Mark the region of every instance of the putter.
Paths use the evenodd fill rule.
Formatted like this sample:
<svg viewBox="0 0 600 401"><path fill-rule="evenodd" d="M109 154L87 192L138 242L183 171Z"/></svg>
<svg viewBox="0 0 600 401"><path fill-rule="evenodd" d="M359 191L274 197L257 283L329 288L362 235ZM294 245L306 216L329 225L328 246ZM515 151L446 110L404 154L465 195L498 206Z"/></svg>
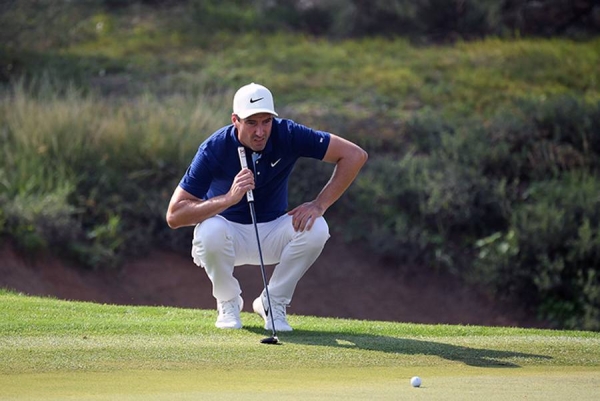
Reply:
<svg viewBox="0 0 600 401"><path fill-rule="evenodd" d="M266 297L267 297L268 309L267 313L270 318L272 326L272 336L262 339L260 343L267 344L278 344L278 339L275 327L274 317L272 313L271 304L263 258L258 229L256 214L254 206L253 190L249 190L246 194L250 209L253 224L255 230L258 247L261 271ZM238 151L240 162L242 168L248 168L245 150L244 147L238 147Z"/></svg>

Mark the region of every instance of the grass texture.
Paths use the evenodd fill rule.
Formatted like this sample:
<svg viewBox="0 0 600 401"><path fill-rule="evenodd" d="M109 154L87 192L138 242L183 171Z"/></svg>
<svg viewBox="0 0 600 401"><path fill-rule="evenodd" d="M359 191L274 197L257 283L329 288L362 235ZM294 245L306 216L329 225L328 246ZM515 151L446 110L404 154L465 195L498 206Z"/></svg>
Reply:
<svg viewBox="0 0 600 401"><path fill-rule="evenodd" d="M579 399L591 399L600 385L600 333L584 331L563 331L494 327L407 324L388 322L362 321L289 315L295 332L280 335L281 345L261 345L259 340L269 334L263 330L260 317L243 312L244 330L222 331L214 327L215 311L177 308L106 305L33 297L2 290L0 298L0 400L51 399L126 399L328 399L396 399L403 394L413 399L515 399L562 399L573 396ZM423 386L417 390L408 384L414 374L423 377Z"/></svg>

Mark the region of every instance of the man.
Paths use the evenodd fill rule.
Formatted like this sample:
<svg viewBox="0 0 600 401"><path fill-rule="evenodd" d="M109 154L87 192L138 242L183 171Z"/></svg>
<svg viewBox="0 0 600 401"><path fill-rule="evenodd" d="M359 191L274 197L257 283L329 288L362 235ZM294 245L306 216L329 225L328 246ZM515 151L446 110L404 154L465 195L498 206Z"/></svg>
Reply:
<svg viewBox="0 0 600 401"><path fill-rule="evenodd" d="M355 144L329 133L311 129L289 120L277 118L272 95L266 87L252 83L239 89L234 96L231 124L220 129L201 144L194 158L173 194L167 211L166 220L171 228L195 226L192 244L192 256L195 263L203 267L212 283L213 295L217 301L218 317L215 326L224 329L238 329L242 327L240 312L243 308L240 284L233 275L235 265L259 264L258 246L249 208L245 196L247 191L253 190L259 235L265 264L276 264L268 286L275 328L279 332L292 330L287 320L286 309L292 299L297 283L320 254L329 236L328 226L323 215L351 184L367 159L367 153ZM309 157L336 164L331 178L315 199L302 204L286 212L288 205L288 179L295 163L299 157ZM266 330L273 330L264 289L262 293L253 303L253 310L264 318ZM251 168L241 169L237 148L244 145L246 154L253 157L248 164Z"/></svg>

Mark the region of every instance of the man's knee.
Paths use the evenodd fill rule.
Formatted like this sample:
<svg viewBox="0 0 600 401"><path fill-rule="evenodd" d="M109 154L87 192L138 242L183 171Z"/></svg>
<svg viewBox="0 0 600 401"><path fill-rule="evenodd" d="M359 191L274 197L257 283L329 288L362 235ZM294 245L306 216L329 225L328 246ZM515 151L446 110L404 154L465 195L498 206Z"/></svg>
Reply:
<svg viewBox="0 0 600 401"><path fill-rule="evenodd" d="M303 234L306 238L307 245L314 247L323 247L326 242L330 237L328 225L326 221L323 217L319 217L314 223L311 229L304 232Z"/></svg>
<svg viewBox="0 0 600 401"><path fill-rule="evenodd" d="M194 231L193 246L200 247L206 252L211 252L223 248L227 240L231 239L231 236L228 222L224 219L218 216L214 216L197 225Z"/></svg>

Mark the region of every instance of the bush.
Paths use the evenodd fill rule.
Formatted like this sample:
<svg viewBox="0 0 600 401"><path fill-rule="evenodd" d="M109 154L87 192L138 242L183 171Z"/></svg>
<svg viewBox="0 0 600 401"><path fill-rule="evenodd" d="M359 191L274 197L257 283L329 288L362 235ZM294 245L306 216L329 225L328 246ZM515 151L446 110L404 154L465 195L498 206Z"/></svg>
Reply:
<svg viewBox="0 0 600 401"><path fill-rule="evenodd" d="M564 34L575 36L587 33L592 33L598 29L597 10L597 3L592 0L584 0L575 2L568 0L549 0L539 1L517 0L504 0L502 17L504 25L511 30L520 32L525 35L537 35L550 36Z"/></svg>
<svg viewBox="0 0 600 401"><path fill-rule="evenodd" d="M421 24L422 33L433 39L446 41L460 38L467 39L477 37L484 37L488 35L501 33L500 16L501 3L493 0L469 0L465 1L427 0L419 2L420 6L417 15L418 20Z"/></svg>
<svg viewBox="0 0 600 401"><path fill-rule="evenodd" d="M75 216L75 208L66 201L73 188L66 187L58 189L52 193L33 195L35 194L20 194L9 202L3 201L4 229L18 247L29 253L34 253L48 248L58 253L68 244L78 239L82 232L81 227Z"/></svg>
<svg viewBox="0 0 600 401"><path fill-rule="evenodd" d="M553 99L523 102L518 109L499 110L497 116L488 120L474 119L442 123L439 119L426 113L407 121L398 132L395 152L376 138L369 138L369 163L334 211L342 216L346 237L368 245L373 252L399 262L429 264L461 276L468 281L487 285L501 297L518 300L558 327L598 329L599 297L598 267L600 263L600 182L597 178L597 161L600 155L592 144L596 142L599 104L588 104L570 97L558 97Z"/></svg>
<svg viewBox="0 0 600 401"><path fill-rule="evenodd" d="M261 26L257 9L243 0L228 0L224 1L216 0L194 0L190 3L191 11L191 18L200 32L211 34L223 30L238 33L257 30Z"/></svg>
<svg viewBox="0 0 600 401"><path fill-rule="evenodd" d="M82 25L81 21L87 21L93 12L98 11L99 0L89 0L85 2L58 1L46 0L5 0L0 3L0 46L8 49L31 48L38 50L45 50L55 46L59 47L67 45L89 37L95 27L90 27L92 30Z"/></svg>
<svg viewBox="0 0 600 401"><path fill-rule="evenodd" d="M506 297L518 297L524 304L537 305L540 317L552 322L559 327L600 330L600 281L598 275L600 259L600 178L584 173L565 173L561 178L534 183L526 193L524 202L516 208L507 231L495 234L477 242L479 254L475 264L481 278Z"/></svg>
<svg viewBox="0 0 600 401"><path fill-rule="evenodd" d="M352 197L352 210L344 213L346 217L345 225L349 227L347 235L352 240L359 240L369 245L373 251L394 260L437 265L458 275L470 253L464 250L466 244L472 239L488 233L490 229L499 229L505 226L504 213L507 193L505 184L488 180L476 171L433 156L421 156L410 153L398 160L391 157L370 156L369 167L359 176L348 197ZM342 203L349 208L350 201Z"/></svg>
<svg viewBox="0 0 600 401"><path fill-rule="evenodd" d="M571 96L561 96L548 100L519 102L517 107L499 110L496 115L486 122L476 120L465 126L457 129L457 134L452 137L447 136L443 148L455 161L480 169L487 177L506 180L510 182L528 183L560 175L564 172L577 170L594 171L599 167L600 146L598 148L600 121L600 104L587 104Z"/></svg>
<svg viewBox="0 0 600 401"><path fill-rule="evenodd" d="M593 34L599 29L593 0L585 0L574 3L566 0L551 0L534 2L522 0L379 0L375 1L353 0L327 0L311 2L296 0L257 0L250 2L235 0L191 0L192 17L205 33L223 29L235 32L285 30L297 30L308 33L335 37L402 36L431 41L454 41L458 39L480 38L489 35L499 36L512 35L516 32L520 35L567 35L576 36Z"/></svg>

